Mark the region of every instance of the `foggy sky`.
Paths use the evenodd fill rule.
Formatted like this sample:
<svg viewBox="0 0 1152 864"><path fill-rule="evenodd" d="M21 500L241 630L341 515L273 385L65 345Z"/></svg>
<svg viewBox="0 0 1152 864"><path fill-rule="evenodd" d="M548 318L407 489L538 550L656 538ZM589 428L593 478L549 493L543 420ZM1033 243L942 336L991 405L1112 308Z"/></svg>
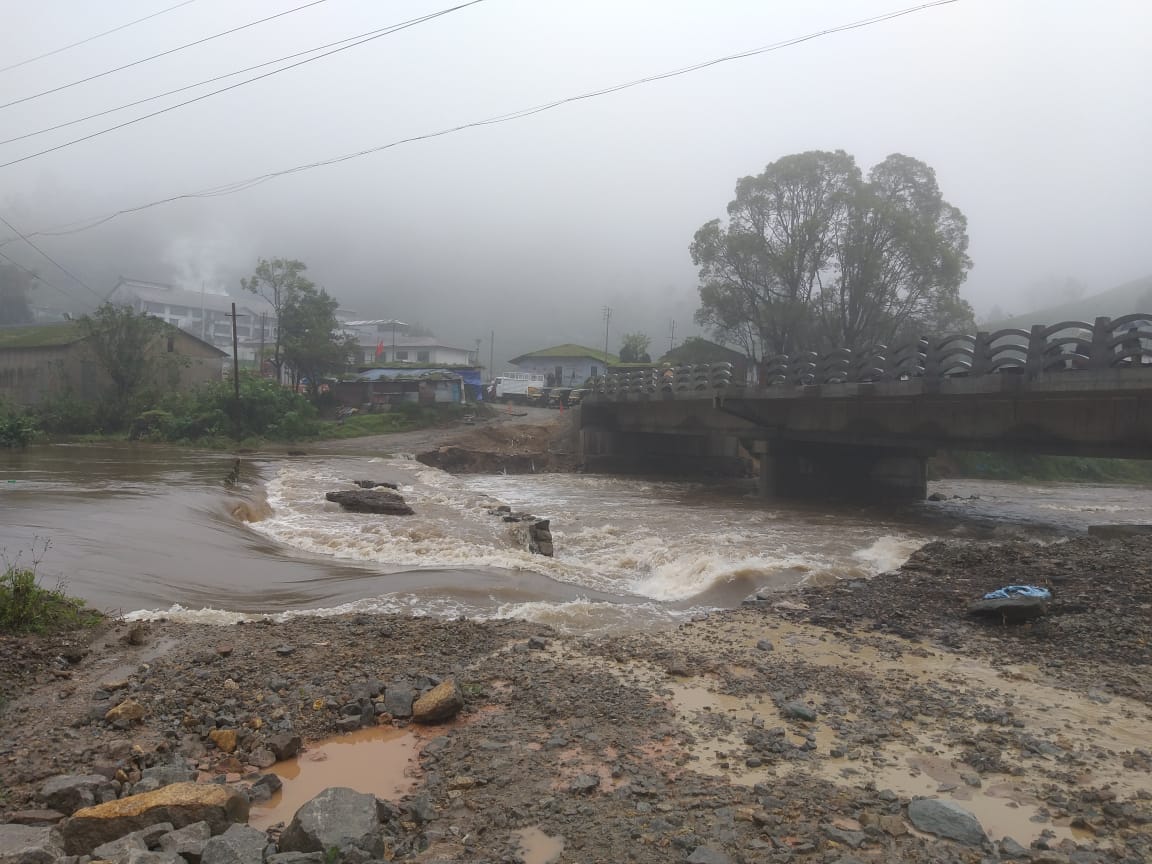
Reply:
<svg viewBox="0 0 1152 864"><path fill-rule="evenodd" d="M235 287L262 255L300 258L316 281L362 316L418 320L465 348L495 331L497 364L516 353L568 340L603 347L602 305L612 306L610 349L624 332L644 330L662 352L674 318L678 340L695 331L696 275L687 251L695 229L723 213L738 179L791 152L844 148L866 169L894 151L914 156L935 167L944 196L967 215L974 268L961 293L981 312L995 305L1014 313L1037 303L1026 292L1040 280L1076 278L1092 293L1149 274L1152 184L1149 35L1152 6L1143 0L1079 3L1060 0L962 0L954 4L503 124L410 145L268 183L235 195L169 205L122 218L86 233L36 241L98 291L107 292L118 277ZM715 0L487 0L479 5L0 172L0 213L24 231L31 231L495 115L901 8L901 0ZM312 9L65 91L0 111L0 140L199 80L447 7L449 0L330 0ZM201 1L68 52L0 74L2 103L300 4L304 0ZM47 0L38 4L1 0L0 67L172 5L172 0ZM0 148L0 163L202 92L196 91ZM95 299L19 241L0 249L78 298Z"/></svg>

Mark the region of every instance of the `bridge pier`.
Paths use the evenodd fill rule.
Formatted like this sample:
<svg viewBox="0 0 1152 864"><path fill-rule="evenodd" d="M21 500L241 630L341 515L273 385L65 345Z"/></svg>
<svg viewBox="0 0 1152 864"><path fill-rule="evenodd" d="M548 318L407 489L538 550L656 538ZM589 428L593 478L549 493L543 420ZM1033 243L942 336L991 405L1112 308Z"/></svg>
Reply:
<svg viewBox="0 0 1152 864"><path fill-rule="evenodd" d="M671 434L613 429L605 426L584 426L581 430L581 462L585 470L593 473L716 476L746 476L749 465L739 454L740 446L738 439L730 435L717 432L703 432L695 434Z"/></svg>
<svg viewBox="0 0 1152 864"><path fill-rule="evenodd" d="M924 500L927 492L926 462L928 454L921 450L783 441L757 441L755 449L759 462L759 491L762 496L799 499L842 499L904 501Z"/></svg>

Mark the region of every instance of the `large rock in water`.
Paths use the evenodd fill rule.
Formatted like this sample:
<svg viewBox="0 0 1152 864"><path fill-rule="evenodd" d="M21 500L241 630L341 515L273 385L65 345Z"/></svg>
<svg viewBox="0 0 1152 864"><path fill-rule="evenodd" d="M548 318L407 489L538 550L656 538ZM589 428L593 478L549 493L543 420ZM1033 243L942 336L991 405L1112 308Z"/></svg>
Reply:
<svg viewBox="0 0 1152 864"><path fill-rule="evenodd" d="M353 512L386 514L387 515L410 515L414 512L401 495L391 490L378 488L374 489L344 490L326 493L326 500L339 504L343 509Z"/></svg>
<svg viewBox="0 0 1152 864"><path fill-rule="evenodd" d="M51 864L63 856L64 852L61 846L59 834L53 828L6 824L0 826L0 864Z"/></svg>
<svg viewBox="0 0 1152 864"><path fill-rule="evenodd" d="M340 849L353 846L375 858L382 857L384 845L375 796L343 787L333 787L325 790L300 807L281 836L278 847L280 852L325 852L334 847Z"/></svg>
<svg viewBox="0 0 1152 864"><path fill-rule="evenodd" d="M169 822L177 829L199 822L207 822L213 835L223 833L232 823L247 823L249 811L248 799L231 787L215 784L177 783L155 791L131 796L80 810L61 825L66 855L88 855L96 846L159 823Z"/></svg>
<svg viewBox="0 0 1152 864"><path fill-rule="evenodd" d="M972 846L980 847L988 840L985 831L974 815L951 801L935 799L915 799L908 805L908 817L916 829Z"/></svg>
<svg viewBox="0 0 1152 864"><path fill-rule="evenodd" d="M412 719L419 723L438 723L452 718L464 707L464 700L459 687L454 680L448 679L418 698L412 707Z"/></svg>

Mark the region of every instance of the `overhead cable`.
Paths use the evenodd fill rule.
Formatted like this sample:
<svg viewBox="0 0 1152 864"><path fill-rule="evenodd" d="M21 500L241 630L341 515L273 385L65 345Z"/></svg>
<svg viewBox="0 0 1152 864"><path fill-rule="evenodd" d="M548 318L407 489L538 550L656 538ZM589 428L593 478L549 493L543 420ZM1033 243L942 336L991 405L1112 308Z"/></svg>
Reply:
<svg viewBox="0 0 1152 864"><path fill-rule="evenodd" d="M329 0L312 0L306 4L199 39L81 79L24 97L0 104L0 110L74 87L151 61L267 22L292 14L328 1Z"/></svg>
<svg viewBox="0 0 1152 864"><path fill-rule="evenodd" d="M26 243L57 268L75 282L88 290L100 299L100 294L89 285L57 261L24 234L0 214L0 223L2 223L19 238Z"/></svg>
<svg viewBox="0 0 1152 864"><path fill-rule="evenodd" d="M193 192L179 194L99 216L35 232L32 236L63 236L90 230L122 216L183 200L214 197L233 194L278 178L352 160L410 143L451 135L465 130L508 122L548 111L568 104L683 75L717 65L775 51L834 34L870 26L925 10L954 3L960 0L935 0L930 2L815 32L768 45L619 84L508 113L390 142L339 156L304 164Z"/></svg>
<svg viewBox="0 0 1152 864"><path fill-rule="evenodd" d="M185 0L174 5L145 16L58 48L0 68L0 74L66 51L128 28L137 24L157 17L193 3L198 0Z"/></svg>
<svg viewBox="0 0 1152 864"><path fill-rule="evenodd" d="M0 164L1 169L42 156L109 133L177 109L212 97L297 67L367 43L428 21L485 1L486 0L470 0L465 3L432 13L375 31L370 31L373 35L369 35L364 38L351 37L359 40L291 64L218 89L167 107L59 144ZM186 90L200 85L198 84L179 89ZM20 138L15 138L0 143L9 143ZM299 53L307 54L319 49ZM223 78L240 73L231 73ZM277 61L270 61L263 66ZM340 40L345 43L351 40Z"/></svg>

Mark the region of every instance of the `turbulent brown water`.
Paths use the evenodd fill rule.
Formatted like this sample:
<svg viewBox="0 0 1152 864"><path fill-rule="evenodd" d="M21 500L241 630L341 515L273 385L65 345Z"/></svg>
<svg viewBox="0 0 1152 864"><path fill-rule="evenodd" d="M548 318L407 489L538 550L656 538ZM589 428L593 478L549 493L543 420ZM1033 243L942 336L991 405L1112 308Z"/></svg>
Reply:
<svg viewBox="0 0 1152 864"><path fill-rule="evenodd" d="M1146 521L1152 491L1143 487L953 481L933 484L933 490L958 498L899 508L801 505L757 500L747 485L717 486L583 475L475 476L455 477L406 459L346 455L246 458L238 464L227 455L165 448L105 445L36 447L0 455L0 546L9 558L37 559L44 583L66 580L68 589L102 608L127 612L154 610L195 620L228 621L245 614L319 614L349 611L398 611L418 614L527 617L581 632L678 620L703 609L730 606L761 586L789 587L799 582L866 577L897 566L920 544L939 537L1033 537L1044 542L1099 522ZM397 481L418 515L404 518L348 514L323 498L357 478ZM552 518L558 556L550 560L520 550L504 524L487 512L498 503Z"/></svg>

